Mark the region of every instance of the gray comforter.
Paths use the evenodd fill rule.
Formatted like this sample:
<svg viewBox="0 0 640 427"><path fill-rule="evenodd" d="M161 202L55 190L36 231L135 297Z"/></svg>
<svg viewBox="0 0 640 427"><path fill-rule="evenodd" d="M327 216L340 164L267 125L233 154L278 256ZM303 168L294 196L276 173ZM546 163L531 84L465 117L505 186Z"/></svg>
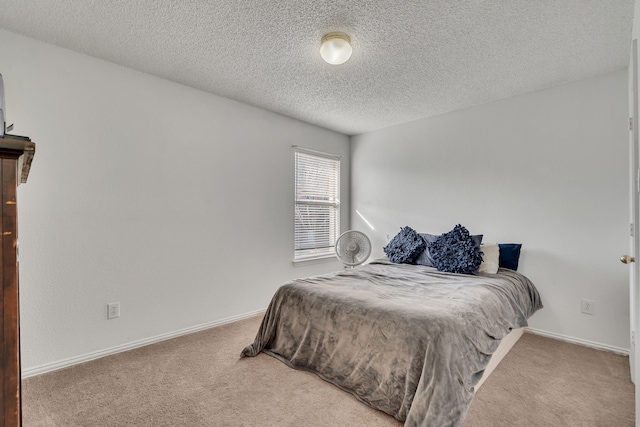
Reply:
<svg viewBox="0 0 640 427"><path fill-rule="evenodd" d="M542 306L538 292L528 279L515 271L501 268L496 275L466 275L438 272L435 268L405 264L392 264L384 259L367 265L336 273L291 281L279 288L271 301L254 342L242 350L241 356L256 356L261 350L292 367L313 372L369 405L405 422L405 426L457 426L463 421L474 394L474 388L502 338L513 329L527 325L527 318Z"/></svg>

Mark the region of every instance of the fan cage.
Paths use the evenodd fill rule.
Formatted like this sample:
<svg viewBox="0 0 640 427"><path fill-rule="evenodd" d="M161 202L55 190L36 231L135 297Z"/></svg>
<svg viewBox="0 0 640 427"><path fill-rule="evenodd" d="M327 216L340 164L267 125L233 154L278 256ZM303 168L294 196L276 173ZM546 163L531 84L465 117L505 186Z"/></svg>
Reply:
<svg viewBox="0 0 640 427"><path fill-rule="evenodd" d="M358 231L350 230L340 235L336 243L335 249L338 259L344 264L351 267L359 265L365 262L371 254L371 243L368 237L363 233Z"/></svg>

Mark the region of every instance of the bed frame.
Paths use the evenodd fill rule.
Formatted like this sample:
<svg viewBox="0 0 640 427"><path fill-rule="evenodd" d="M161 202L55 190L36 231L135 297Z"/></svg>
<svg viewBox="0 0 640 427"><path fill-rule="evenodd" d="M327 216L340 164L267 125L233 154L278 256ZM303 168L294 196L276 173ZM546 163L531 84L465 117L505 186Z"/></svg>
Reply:
<svg viewBox="0 0 640 427"><path fill-rule="evenodd" d="M513 330L501 340L501 342L497 349L493 354L485 370L483 375L478 383L475 387L475 392L477 392L493 371L516 343L520 339L524 332L525 328L519 328Z"/></svg>

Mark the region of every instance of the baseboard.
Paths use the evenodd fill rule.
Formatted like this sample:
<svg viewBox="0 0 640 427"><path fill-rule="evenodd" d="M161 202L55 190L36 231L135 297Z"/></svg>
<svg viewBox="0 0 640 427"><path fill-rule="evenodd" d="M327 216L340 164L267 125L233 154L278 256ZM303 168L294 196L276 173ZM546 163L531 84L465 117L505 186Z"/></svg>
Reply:
<svg viewBox="0 0 640 427"><path fill-rule="evenodd" d="M564 341L571 343L611 352L627 356L629 355L629 349L622 348L608 345L578 338L537 329L533 328L527 327L525 332L529 332L533 334Z"/></svg>
<svg viewBox="0 0 640 427"><path fill-rule="evenodd" d="M22 379L50 372L103 357L141 347L181 336L252 317L264 313L266 309L258 310L198 325L117 346L54 362L22 370ZM608 351L627 356L629 355L629 349L612 346L591 341L528 327L527 326L526 332L571 343Z"/></svg>
<svg viewBox="0 0 640 427"><path fill-rule="evenodd" d="M130 350L185 335L197 332L214 327L219 326L252 317L264 313L267 309L262 309L242 314L218 320L167 333L117 346L54 362L22 370L22 379L38 375L97 359L110 355Z"/></svg>

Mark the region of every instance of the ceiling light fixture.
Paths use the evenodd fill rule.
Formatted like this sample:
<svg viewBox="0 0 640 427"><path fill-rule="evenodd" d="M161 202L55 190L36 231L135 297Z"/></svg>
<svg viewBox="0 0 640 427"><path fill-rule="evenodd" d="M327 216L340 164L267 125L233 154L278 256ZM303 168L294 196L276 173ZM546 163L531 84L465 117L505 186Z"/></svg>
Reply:
<svg viewBox="0 0 640 427"><path fill-rule="evenodd" d="M351 41L348 35L339 32L327 33L323 38L322 37L320 52L322 58L328 63L334 65L344 64L350 57L352 53L352 48L350 44Z"/></svg>

